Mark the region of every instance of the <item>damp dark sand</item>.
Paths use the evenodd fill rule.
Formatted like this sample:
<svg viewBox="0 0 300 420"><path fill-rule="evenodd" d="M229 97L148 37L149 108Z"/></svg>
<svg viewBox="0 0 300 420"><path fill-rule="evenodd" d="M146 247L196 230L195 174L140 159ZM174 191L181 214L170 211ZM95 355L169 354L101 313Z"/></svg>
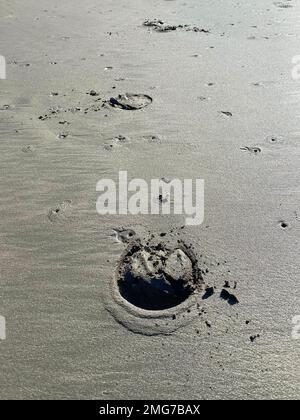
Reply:
<svg viewBox="0 0 300 420"><path fill-rule="evenodd" d="M164 399L299 398L299 341L291 339L292 317L299 314L299 82L291 78L292 56L300 54L299 4L296 0L281 2L258 0L248 2L136 0L41 1L0 1L0 54L6 57L8 79L0 81L1 186L0 253L0 315L7 317L7 339L0 342L0 398ZM200 226L183 228L184 216L120 216L100 217L96 212L96 182L102 178L118 179L118 170L127 170L130 178L205 178L205 222ZM149 247L142 256L147 258L161 242L163 253L153 255L166 258L161 272L138 274L140 291L144 291L145 280L152 287L140 309L122 297L138 303L131 287L121 294L118 288L123 259L133 240ZM187 268L186 281L177 289L176 274L168 269L172 260ZM175 306L158 297L163 307L147 305L157 291L171 294ZM195 255L202 282L191 285L191 264Z"/></svg>

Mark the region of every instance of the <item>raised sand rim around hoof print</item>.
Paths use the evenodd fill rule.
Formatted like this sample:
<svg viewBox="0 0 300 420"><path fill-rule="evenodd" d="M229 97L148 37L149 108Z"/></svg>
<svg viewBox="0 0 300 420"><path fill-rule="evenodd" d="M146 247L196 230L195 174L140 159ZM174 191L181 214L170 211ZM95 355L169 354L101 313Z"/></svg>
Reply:
<svg viewBox="0 0 300 420"><path fill-rule="evenodd" d="M143 244L138 240L132 240L122 255L116 268L111 284L111 294L112 300L107 308L117 321L132 331L146 335L169 334L192 320L197 315L196 302L204 282L194 254L190 248L181 242L173 246L160 242L156 244L148 245Z"/></svg>
<svg viewBox="0 0 300 420"><path fill-rule="evenodd" d="M110 106L115 107L126 110L136 110L141 109L151 104L152 103L152 99L150 96L142 94L137 94L128 93L120 95L119 95L115 98L110 98Z"/></svg>

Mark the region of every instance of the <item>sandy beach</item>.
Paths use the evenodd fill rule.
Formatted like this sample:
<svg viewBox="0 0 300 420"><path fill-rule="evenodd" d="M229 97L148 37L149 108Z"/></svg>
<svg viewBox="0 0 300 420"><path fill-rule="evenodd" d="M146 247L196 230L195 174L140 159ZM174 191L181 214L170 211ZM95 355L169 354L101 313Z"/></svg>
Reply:
<svg viewBox="0 0 300 420"><path fill-rule="evenodd" d="M5 321L5 339L0 339L0 399L226 399L300 399L299 339L292 321L300 315L299 269L300 197L299 179L300 143L300 79L293 77L293 58L300 55L300 4L298 0L255 0L240 2L229 0L63 0L0 0L0 55L6 60L6 78L0 81L0 315ZM127 171L129 179L205 179L205 213L202 225L185 226L185 215L99 215L96 210L98 195L96 185L101 178L118 181L119 171ZM120 295L119 283L131 269L129 280L140 275L140 261L147 257L171 287L181 271L176 265L179 260L185 281L173 300L156 298L151 306L152 292L144 299L125 283Z"/></svg>

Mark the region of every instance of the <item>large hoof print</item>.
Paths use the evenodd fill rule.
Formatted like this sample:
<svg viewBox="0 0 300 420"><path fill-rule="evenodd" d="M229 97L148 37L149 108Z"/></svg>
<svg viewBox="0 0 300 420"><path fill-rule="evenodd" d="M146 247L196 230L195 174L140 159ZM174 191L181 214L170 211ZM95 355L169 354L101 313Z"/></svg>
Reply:
<svg viewBox="0 0 300 420"><path fill-rule="evenodd" d="M191 249L182 243L171 246L161 243L150 245L144 245L138 241L131 241L122 256L117 267L112 283L112 293L113 301L108 309L118 321L132 331L148 335L163 334L169 334L190 321L197 314L196 305L197 298L202 289L203 281L201 273L198 267L196 258Z"/></svg>
<svg viewBox="0 0 300 420"><path fill-rule="evenodd" d="M128 94L120 95L116 98L111 98L110 100L110 104L111 106L126 110L138 110L143 108L151 104L152 103L152 99L150 96L141 94L134 94L126 93Z"/></svg>
<svg viewBox="0 0 300 420"><path fill-rule="evenodd" d="M181 249L170 250L162 246L151 246L134 245L129 251L122 264L119 270L118 286L121 296L132 304L140 308L147 310L162 310L174 307L185 301L196 290L196 286L193 275L193 265L191 260L187 254Z"/></svg>

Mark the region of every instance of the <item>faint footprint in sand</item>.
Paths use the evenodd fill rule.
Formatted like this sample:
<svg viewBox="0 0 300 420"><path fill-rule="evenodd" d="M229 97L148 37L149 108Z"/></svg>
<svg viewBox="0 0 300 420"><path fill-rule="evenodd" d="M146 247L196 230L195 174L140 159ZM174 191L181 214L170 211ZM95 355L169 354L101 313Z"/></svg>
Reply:
<svg viewBox="0 0 300 420"><path fill-rule="evenodd" d="M118 136L117 136L108 140L104 145L104 149L108 151L112 151L115 147L117 147L126 143L128 143L129 139L124 136L120 135Z"/></svg>
<svg viewBox="0 0 300 420"><path fill-rule="evenodd" d="M147 143L153 143L160 144L162 143L162 139L159 136L155 135L147 135L143 136L143 139L147 141L149 142Z"/></svg>
<svg viewBox="0 0 300 420"><path fill-rule="evenodd" d="M36 150L35 149L32 145L28 145L24 146L21 150L23 151L21 152L28 153L32 153Z"/></svg>
<svg viewBox="0 0 300 420"><path fill-rule="evenodd" d="M256 146L244 146L239 149L243 151L249 151L247 152L251 153L255 155L257 155L262 152L261 148L260 148Z"/></svg>
<svg viewBox="0 0 300 420"><path fill-rule="evenodd" d="M53 223L61 221L65 221L70 215L71 205L71 200L66 200L64 201L53 208L50 209L48 213L48 219Z"/></svg>
<svg viewBox="0 0 300 420"><path fill-rule="evenodd" d="M146 107L151 104L153 100L150 96L142 94L134 94L128 93L126 94L120 95L116 98L110 98L109 102L111 106L125 110L138 110L143 108Z"/></svg>
<svg viewBox="0 0 300 420"><path fill-rule="evenodd" d="M52 118L53 117L58 115L63 112L67 112L65 110L60 107L50 107L47 114L41 115L38 118L39 120L44 121Z"/></svg>
<svg viewBox="0 0 300 420"><path fill-rule="evenodd" d="M99 92L97 92L97 91L93 89L85 93L88 95L95 97L95 96L99 96Z"/></svg>

